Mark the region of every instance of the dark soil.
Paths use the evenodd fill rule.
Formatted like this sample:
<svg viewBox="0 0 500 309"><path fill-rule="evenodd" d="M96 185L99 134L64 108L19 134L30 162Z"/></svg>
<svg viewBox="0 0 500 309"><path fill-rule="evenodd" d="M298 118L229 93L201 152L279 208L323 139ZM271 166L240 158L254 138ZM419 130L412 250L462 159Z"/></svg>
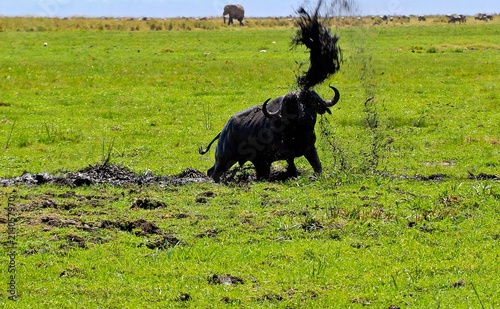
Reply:
<svg viewBox="0 0 500 309"><path fill-rule="evenodd" d="M40 219L40 222L51 227L65 227L76 226L80 224L80 222L76 220L71 219L65 220L52 216L45 216Z"/></svg>
<svg viewBox="0 0 500 309"><path fill-rule="evenodd" d="M176 296L175 301L182 302L188 301L192 299L192 297L187 293L184 293L180 294L177 298Z"/></svg>
<svg viewBox="0 0 500 309"><path fill-rule="evenodd" d="M77 172L70 172L59 175L51 175L47 173L43 173L33 174L25 172L20 176L13 178L0 178L0 186L11 186L23 184L30 186L46 184L52 184L75 187L99 184L109 184L117 186L157 184L163 186L177 186L191 183L208 182L212 180L203 173L197 170L189 168L179 174L171 176L156 176L149 173L141 174L137 174L121 166L110 164L98 164L89 166Z"/></svg>
<svg viewBox="0 0 500 309"><path fill-rule="evenodd" d="M496 175L490 174L481 173L476 175L473 174L469 172L469 179L480 180L500 180L500 177Z"/></svg>
<svg viewBox="0 0 500 309"><path fill-rule="evenodd" d="M143 236L153 234L157 234L159 235L164 233L155 223L142 219L134 221L129 221L117 220L119 221L105 220L101 221L99 227L108 229L113 228L132 233L133 232L138 236Z"/></svg>
<svg viewBox="0 0 500 309"><path fill-rule="evenodd" d="M194 200L198 203L208 203L209 199L215 196L215 194L211 191L206 191L208 192L203 192L197 195L196 199Z"/></svg>
<svg viewBox="0 0 500 309"><path fill-rule="evenodd" d="M325 228L324 227L321 222L314 218L310 218L308 217L302 225L302 229L308 232L310 232L318 230Z"/></svg>
<svg viewBox="0 0 500 309"><path fill-rule="evenodd" d="M166 249L170 247L174 247L178 245L182 245L182 241L175 237L171 235L162 235L160 236L147 242L146 245L149 249Z"/></svg>
<svg viewBox="0 0 500 309"><path fill-rule="evenodd" d="M14 186L19 185L33 186L47 184L51 184L74 187L87 186L99 184L108 184L116 186L143 185L178 186L194 183L212 182L213 180L204 173L192 168L188 168L176 175L164 176L156 176L149 172L142 174L135 173L124 167L111 164L100 164L89 166L77 172L70 172L53 175L46 173L40 173L34 174L25 172L20 176L12 178L0 178L0 187ZM222 183L236 185L243 185L257 181L253 167L245 165L246 166L233 168L222 176ZM442 181L451 176L444 174L432 174L427 176L420 175L412 176L403 175L399 176L393 175L388 176L403 179L411 179L423 181ZM132 206L133 208L152 209L166 207L162 202L149 199L137 199ZM297 174L291 175L285 171L277 170L273 170L270 175L267 181L274 182L280 182L302 175L300 170ZM500 180L498 175L481 173L476 175L469 173L467 179L484 180ZM199 195L195 198L197 203L206 203L214 196L210 191ZM29 206L43 208L57 208L59 207L50 200L36 202L39 204ZM71 208L73 205L62 205L66 208Z"/></svg>
<svg viewBox="0 0 500 309"><path fill-rule="evenodd" d="M220 230L214 229L208 229L203 232L196 235L195 237L200 238L205 238L205 237L209 238L217 236L220 232Z"/></svg>
<svg viewBox="0 0 500 309"><path fill-rule="evenodd" d="M148 209L148 210L160 208L165 208L166 206L164 202L158 200L146 198L139 198L135 199L131 207L132 208Z"/></svg>
<svg viewBox="0 0 500 309"><path fill-rule="evenodd" d="M208 278L208 282L211 284L219 284L230 285L243 284L244 282L242 278L230 275L231 274L220 275L214 274Z"/></svg>
<svg viewBox="0 0 500 309"><path fill-rule="evenodd" d="M44 172L35 174L25 172L20 176L12 178L0 178L0 187L14 186L19 185L33 186L47 184L51 184L74 187L87 186L101 184L108 184L122 187L132 185L148 185L171 186L179 186L194 183L212 182L213 180L204 173L192 168L188 168L176 175L164 176L156 176L149 172L142 174L138 174L131 171L125 167L111 164L99 164L89 166L77 172L68 172L57 175L52 175ZM233 168L222 177L222 182L226 184L234 184L238 185L256 181L256 176L253 167L247 166ZM147 199L137 199L132 207L147 209L151 209L164 207L161 202ZM272 171L268 181L284 181L298 175L291 175L283 171ZM207 193L206 195L201 195L196 198L196 202L201 203L205 203L215 195ZM52 207L56 208L54 205L47 205L42 208Z"/></svg>
<svg viewBox="0 0 500 309"><path fill-rule="evenodd" d="M225 184L231 184L240 185L250 183L257 181L255 170L253 166L249 165L245 165L232 168L221 177L221 182ZM292 174L284 170L277 170L271 169L271 172L267 181L272 182L282 182L299 176L303 173L299 170L296 174Z"/></svg>
<svg viewBox="0 0 500 309"><path fill-rule="evenodd" d="M71 234L67 234L66 237L66 239L69 245L72 246L76 246L82 248L87 248L85 240L83 237Z"/></svg>

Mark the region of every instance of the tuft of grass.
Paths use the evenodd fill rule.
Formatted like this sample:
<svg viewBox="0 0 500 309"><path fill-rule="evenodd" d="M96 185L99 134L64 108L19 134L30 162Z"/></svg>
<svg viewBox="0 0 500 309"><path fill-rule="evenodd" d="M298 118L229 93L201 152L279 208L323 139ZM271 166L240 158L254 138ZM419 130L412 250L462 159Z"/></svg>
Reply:
<svg viewBox="0 0 500 309"><path fill-rule="evenodd" d="M427 49L426 52L427 53L438 53L439 51L440 50L436 47L431 47Z"/></svg>

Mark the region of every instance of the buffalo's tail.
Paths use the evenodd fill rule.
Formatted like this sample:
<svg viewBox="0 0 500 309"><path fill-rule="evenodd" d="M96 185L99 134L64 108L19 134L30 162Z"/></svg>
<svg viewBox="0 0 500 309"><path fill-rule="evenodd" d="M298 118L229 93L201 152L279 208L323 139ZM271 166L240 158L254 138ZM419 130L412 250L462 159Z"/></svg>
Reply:
<svg viewBox="0 0 500 309"><path fill-rule="evenodd" d="M220 137L221 132L219 132L219 133L209 144L204 150L203 147L200 147L199 150L199 154L202 155L206 154L210 149L211 145Z"/></svg>

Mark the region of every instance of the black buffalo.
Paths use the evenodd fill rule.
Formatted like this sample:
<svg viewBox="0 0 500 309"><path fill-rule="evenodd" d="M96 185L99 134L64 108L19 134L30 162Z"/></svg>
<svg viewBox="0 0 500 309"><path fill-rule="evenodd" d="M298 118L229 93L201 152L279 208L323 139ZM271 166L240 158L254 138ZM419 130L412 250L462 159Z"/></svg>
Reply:
<svg viewBox="0 0 500 309"><path fill-rule="evenodd" d="M208 175L218 182L223 173L227 171L237 162L241 165L248 161L252 162L256 170L257 179L269 179L271 163L280 160L286 160L288 164L287 173L294 176L297 172L293 159L304 155L317 174L321 174L322 168L315 146L316 136L314 130L317 114L331 113L329 108L337 103L340 97L339 91L331 86L335 93L334 98L327 101L322 99L314 90L304 90L292 92L274 99L268 105L269 99L262 105L255 106L240 112L231 117L223 129L210 143L206 149L200 148L199 153L203 154L207 153L214 142L219 139L215 154L215 165L208 170Z"/></svg>

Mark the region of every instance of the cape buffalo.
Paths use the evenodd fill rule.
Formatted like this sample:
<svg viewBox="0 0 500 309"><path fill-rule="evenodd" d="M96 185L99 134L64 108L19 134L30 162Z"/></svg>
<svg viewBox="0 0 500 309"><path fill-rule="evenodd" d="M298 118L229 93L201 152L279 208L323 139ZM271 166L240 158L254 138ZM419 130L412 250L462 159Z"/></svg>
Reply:
<svg viewBox="0 0 500 309"><path fill-rule="evenodd" d="M287 173L294 176L297 172L294 162L294 158L304 156L312 166L316 174L321 174L322 168L315 146L316 136L314 130L317 114L331 113L329 108L337 103L340 97L339 91L334 87L330 86L335 94L332 100L324 101L314 90L304 90L292 92L274 99L270 102L270 98L262 105L255 106L240 112L231 117L223 129L210 143L206 149L200 148L199 153L203 154L207 153L214 142L219 139L215 154L215 165L206 173L219 183L222 174L230 169L237 162L241 165L248 161L252 162L256 170L257 179L269 178L271 163L280 160L286 160L288 164Z"/></svg>

